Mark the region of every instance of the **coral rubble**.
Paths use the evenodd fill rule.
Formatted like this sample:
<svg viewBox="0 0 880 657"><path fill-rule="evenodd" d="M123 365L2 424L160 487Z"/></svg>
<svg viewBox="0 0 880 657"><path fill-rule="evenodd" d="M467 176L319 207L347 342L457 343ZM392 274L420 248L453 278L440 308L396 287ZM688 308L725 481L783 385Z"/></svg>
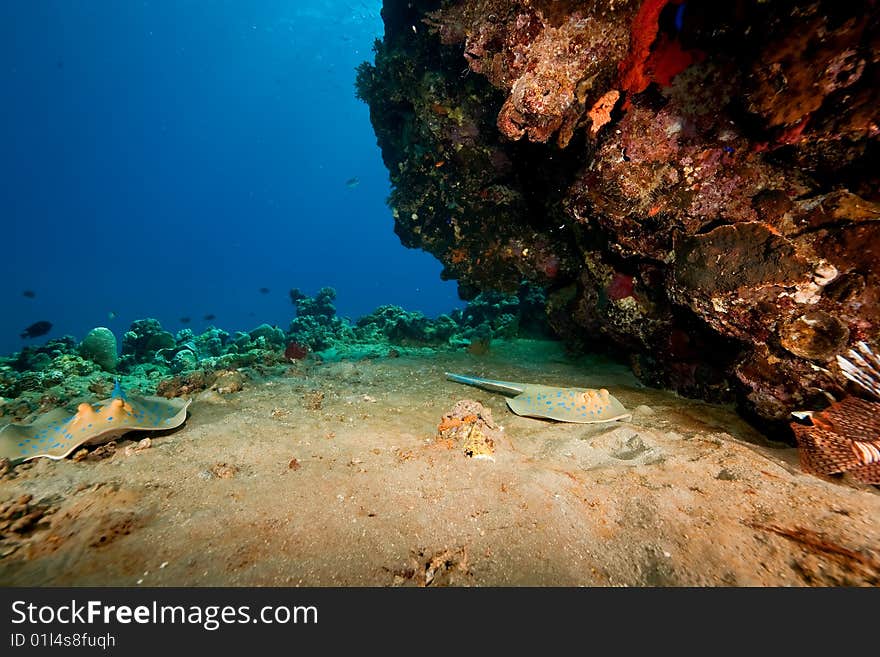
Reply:
<svg viewBox="0 0 880 657"><path fill-rule="evenodd" d="M726 4L700 0L626 0L619 2L552 0L384 0L385 37L375 45L375 60L358 68L357 95L366 102L393 186L390 200L397 234L406 246L422 248L443 261L443 277L458 280L461 298L472 299L483 290L515 291L523 280L546 291L545 314L554 331L573 347L608 346L628 356L635 372L647 382L715 400L737 399L745 413L778 428L793 409L826 406L828 394L842 398L847 382L833 358L859 339L877 346L880 339L880 161L880 17L876 0L849 3L754 0Z"/></svg>

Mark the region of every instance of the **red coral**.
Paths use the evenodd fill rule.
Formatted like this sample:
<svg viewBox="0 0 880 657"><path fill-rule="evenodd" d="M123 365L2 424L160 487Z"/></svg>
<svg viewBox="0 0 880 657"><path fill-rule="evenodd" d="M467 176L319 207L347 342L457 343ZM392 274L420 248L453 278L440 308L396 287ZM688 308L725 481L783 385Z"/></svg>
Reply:
<svg viewBox="0 0 880 657"><path fill-rule="evenodd" d="M554 255L548 255L539 262L538 268L542 271L545 276L551 279L555 278L559 272L559 267L560 263L558 258Z"/></svg>
<svg viewBox="0 0 880 657"><path fill-rule="evenodd" d="M669 86L673 78L691 65L695 60L700 61L705 57L704 53L687 51L683 50L677 40L669 38L663 34L658 40L645 65L645 69L652 80L663 86Z"/></svg>
<svg viewBox="0 0 880 657"><path fill-rule="evenodd" d="M663 35L658 40L659 18L664 7L669 4L680 5L685 0L645 0L641 5L632 24L629 55L619 64L619 84L622 89L630 94L640 93L646 89L652 81L667 87L676 75L686 69L692 63L703 59L704 53L684 51L678 41ZM623 109L629 109L629 98L623 103Z"/></svg>
<svg viewBox="0 0 880 657"><path fill-rule="evenodd" d="M650 55L650 49L657 36L659 19L662 10L671 1L678 5L684 0L644 0L637 13L632 25L629 54L619 65L620 85L625 92L638 93L645 90L651 81L645 69L645 65Z"/></svg>
<svg viewBox="0 0 880 657"><path fill-rule="evenodd" d="M631 276L619 273L615 273L610 284L608 286L606 291L609 299L616 301L625 298L633 296L634 278Z"/></svg>
<svg viewBox="0 0 880 657"><path fill-rule="evenodd" d="M308 355L309 351L308 347L296 342L290 342L287 346L284 353L285 359L293 361L294 360L302 360Z"/></svg>

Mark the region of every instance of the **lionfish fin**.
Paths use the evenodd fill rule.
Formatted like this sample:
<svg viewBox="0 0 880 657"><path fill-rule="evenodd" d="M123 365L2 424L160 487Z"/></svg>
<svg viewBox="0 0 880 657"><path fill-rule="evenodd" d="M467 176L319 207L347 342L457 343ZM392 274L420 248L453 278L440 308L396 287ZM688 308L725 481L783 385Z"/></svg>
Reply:
<svg viewBox="0 0 880 657"><path fill-rule="evenodd" d="M855 347L847 351L848 358L839 355L835 358L845 377L867 392L876 399L880 400L880 359L864 341L858 341Z"/></svg>

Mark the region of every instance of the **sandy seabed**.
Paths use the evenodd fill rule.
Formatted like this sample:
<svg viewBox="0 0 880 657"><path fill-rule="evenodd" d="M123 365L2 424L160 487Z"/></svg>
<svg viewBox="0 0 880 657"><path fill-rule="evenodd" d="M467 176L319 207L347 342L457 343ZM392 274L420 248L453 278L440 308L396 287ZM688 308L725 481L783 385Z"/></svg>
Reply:
<svg viewBox="0 0 880 657"><path fill-rule="evenodd" d="M241 392L224 395L209 391L197 395L182 429L153 438L149 449L130 450L143 435L129 433L112 456L101 460L40 460L17 468L0 481L0 502L7 511L20 499L34 519L28 530L0 533L0 585L236 586L249 585L437 586L442 585L682 586L880 585L880 497L876 488L820 479L800 472L794 448L769 442L729 409L641 386L626 368L597 359L567 360L556 343L515 341L495 344L486 356L450 352L294 366L271 376L250 379ZM500 379L576 387L606 387L634 412L630 421L590 425L562 424L512 415L503 396L445 381L444 370ZM462 450L436 439L440 419L460 399L476 399L489 408L503 431L492 461L468 458Z"/></svg>

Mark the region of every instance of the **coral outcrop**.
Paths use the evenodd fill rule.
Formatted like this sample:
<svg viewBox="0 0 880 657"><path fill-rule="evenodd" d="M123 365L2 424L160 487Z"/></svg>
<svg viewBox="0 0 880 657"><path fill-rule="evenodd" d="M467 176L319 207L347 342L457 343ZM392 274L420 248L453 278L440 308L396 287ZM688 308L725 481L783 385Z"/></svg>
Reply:
<svg viewBox="0 0 880 657"><path fill-rule="evenodd" d="M105 327L97 327L88 332L80 344L78 350L80 355L85 359L92 361L108 372L114 372L118 361L116 337L111 330Z"/></svg>
<svg viewBox="0 0 880 657"><path fill-rule="evenodd" d="M188 328L171 335L155 318L134 321L124 336L122 357L114 370L115 339L108 329L95 329L78 345L72 336L49 340L44 346L29 346L10 357L0 357L0 417L21 418L38 409L46 410L83 395L107 397L115 379L108 372L118 374L127 389L144 394L178 395L201 391L212 386L217 391L236 392L247 375L264 373L267 367L288 366L291 362L331 360L398 355L405 349L458 349L472 346L474 339L484 340L487 347L492 338L542 336L548 331L543 318L543 297L541 291L524 285L516 294L486 293L477 296L466 308L433 318L392 305L383 306L355 322L336 316L334 288L321 288L313 298L295 289L290 296L298 311L287 332L276 326L262 324L248 332L238 331L233 334L212 325L198 335Z"/></svg>
<svg viewBox="0 0 880 657"><path fill-rule="evenodd" d="M708 0L634 0L615 2L560 0L384 0L385 37L375 45L375 60L358 68L357 93L366 102L394 189L389 200L402 243L432 253L444 263L443 277L458 280L461 298L472 299L483 290L515 291L523 280L546 291L545 314L554 331L575 348L609 347L628 357L635 372L646 382L715 400L738 399L744 412L770 426L781 426L791 410L826 406L828 394L841 398L847 384L833 358L860 339L876 347L880 338L880 111L880 14L876 0L849 3L758 0L722 4Z"/></svg>

